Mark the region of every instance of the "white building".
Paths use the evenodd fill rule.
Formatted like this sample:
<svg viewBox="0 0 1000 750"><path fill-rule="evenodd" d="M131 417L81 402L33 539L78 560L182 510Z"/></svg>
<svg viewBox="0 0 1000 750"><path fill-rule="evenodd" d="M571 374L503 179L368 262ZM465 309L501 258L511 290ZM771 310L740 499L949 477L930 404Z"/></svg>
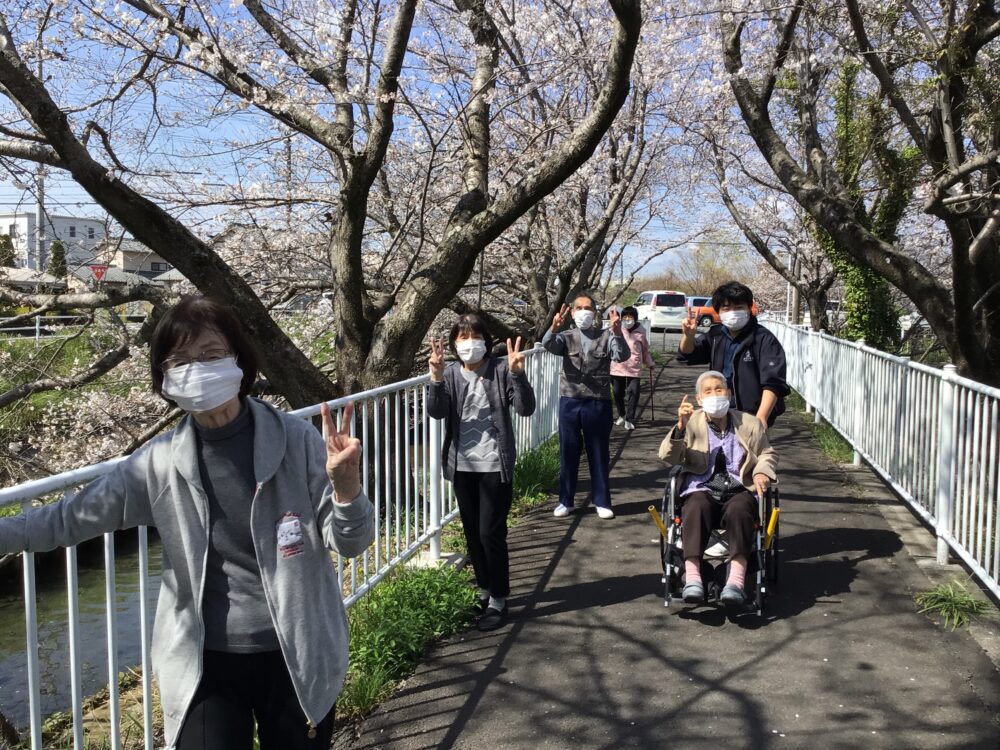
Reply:
<svg viewBox="0 0 1000 750"><path fill-rule="evenodd" d="M48 268L48 249L53 239L61 241L66 251L67 265L71 267L90 262L94 257L94 248L106 238L104 221L96 219L52 214L46 215L42 248L38 252L38 232L35 212L17 212L13 213L0 213L0 234L10 235L14 247L17 266L43 271Z"/></svg>

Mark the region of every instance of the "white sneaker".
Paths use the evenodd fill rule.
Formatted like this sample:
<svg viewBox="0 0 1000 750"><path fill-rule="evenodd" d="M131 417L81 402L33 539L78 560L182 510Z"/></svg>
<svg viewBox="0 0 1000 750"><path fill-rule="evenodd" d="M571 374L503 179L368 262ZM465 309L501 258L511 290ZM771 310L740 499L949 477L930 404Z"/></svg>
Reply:
<svg viewBox="0 0 1000 750"><path fill-rule="evenodd" d="M627 423L624 417L618 417L615 422L615 425L620 426Z"/></svg>
<svg viewBox="0 0 1000 750"><path fill-rule="evenodd" d="M635 429L635 425L629 421L625 421L624 424L624 428L629 431L631 431Z"/></svg>
<svg viewBox="0 0 1000 750"><path fill-rule="evenodd" d="M568 516L572 513L574 509L566 506L559 502L553 512L554 516L559 518Z"/></svg>
<svg viewBox="0 0 1000 750"><path fill-rule="evenodd" d="M598 516L602 519L613 519L615 515L612 509L599 506L596 508Z"/></svg>

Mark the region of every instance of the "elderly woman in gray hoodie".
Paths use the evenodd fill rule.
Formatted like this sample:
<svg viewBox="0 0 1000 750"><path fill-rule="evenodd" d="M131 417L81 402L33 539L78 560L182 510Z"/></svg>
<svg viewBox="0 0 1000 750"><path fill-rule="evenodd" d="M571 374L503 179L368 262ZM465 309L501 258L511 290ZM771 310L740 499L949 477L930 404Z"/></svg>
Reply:
<svg viewBox="0 0 1000 750"><path fill-rule="evenodd" d="M328 436L325 440L310 423L248 396L258 374L256 353L241 324L225 306L202 296L187 297L164 314L150 342L153 390L187 412L174 430L156 439L79 492L15 518L0 520L0 552L51 550L138 525L156 526L163 544L162 581L152 638L152 656L161 698L167 748L182 750L251 750L255 723L261 749L329 748L335 707L346 671L348 646L347 620L330 550L349 557L363 553L374 537L373 510L359 483L360 441L349 436L350 406L337 430L325 404L322 410Z"/></svg>
<svg viewBox="0 0 1000 750"><path fill-rule="evenodd" d="M522 416L530 416L535 411L535 397L524 371L524 354L520 352L521 338L513 344L507 339L507 358L495 358L490 355L493 339L483 319L478 314L468 314L460 317L450 330L449 345L460 361L445 367L443 341L432 338L429 362L431 381L427 411L431 417L445 420L442 460L444 476L453 483L470 557L479 587L483 612L477 622L477 628L484 631L497 629L506 623L508 615L506 600L509 592L509 563L507 543L507 518L512 504L513 488L512 484L516 454L510 407Z"/></svg>

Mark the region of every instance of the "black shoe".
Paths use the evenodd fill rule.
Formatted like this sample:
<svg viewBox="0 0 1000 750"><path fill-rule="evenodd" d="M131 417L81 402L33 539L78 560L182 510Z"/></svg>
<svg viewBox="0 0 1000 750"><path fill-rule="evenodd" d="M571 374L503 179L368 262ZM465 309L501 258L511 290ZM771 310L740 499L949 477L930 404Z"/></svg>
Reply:
<svg viewBox="0 0 1000 750"><path fill-rule="evenodd" d="M481 631L492 631L504 626L508 620L508 607L505 605L502 610L498 610L492 607L488 607L476 623L476 628Z"/></svg>

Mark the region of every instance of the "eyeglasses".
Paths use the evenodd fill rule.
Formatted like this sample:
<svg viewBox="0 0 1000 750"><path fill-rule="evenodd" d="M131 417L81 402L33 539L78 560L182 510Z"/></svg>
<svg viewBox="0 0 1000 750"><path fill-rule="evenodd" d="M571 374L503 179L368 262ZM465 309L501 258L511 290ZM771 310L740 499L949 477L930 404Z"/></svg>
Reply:
<svg viewBox="0 0 1000 750"><path fill-rule="evenodd" d="M226 348L218 347L206 349L192 357L171 356L165 359L160 366L161 371L165 372L174 368L188 365L195 362L206 363L214 362L232 356L232 352Z"/></svg>

